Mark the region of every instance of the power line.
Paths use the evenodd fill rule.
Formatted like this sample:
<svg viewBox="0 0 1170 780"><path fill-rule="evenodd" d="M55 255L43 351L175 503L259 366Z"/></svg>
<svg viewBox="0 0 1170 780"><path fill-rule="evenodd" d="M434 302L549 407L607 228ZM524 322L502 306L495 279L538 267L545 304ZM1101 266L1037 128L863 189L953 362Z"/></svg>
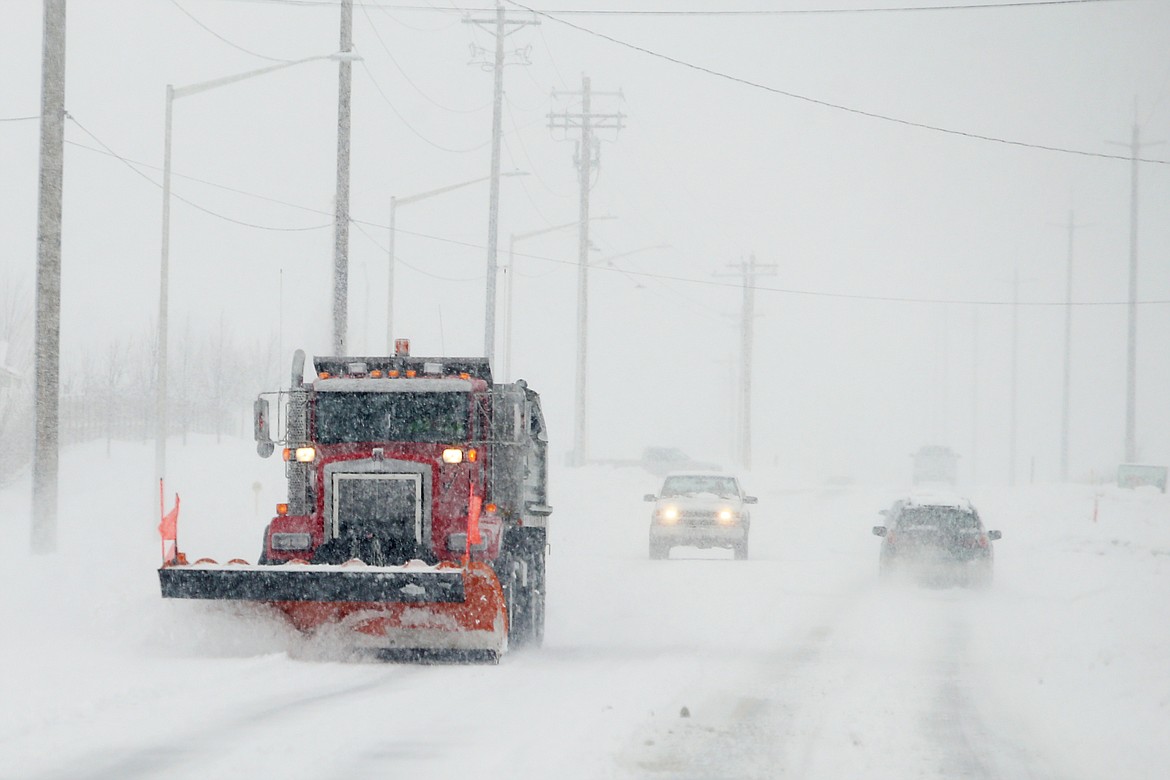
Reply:
<svg viewBox="0 0 1170 780"><path fill-rule="evenodd" d="M239 220L206 208L186 198L172 193L173 197L202 212L225 221L245 227L280 232L299 232L315 230L332 227L332 223L311 226L287 228L262 225ZM162 188L161 183L157 182L138 169L131 161L115 152L99 138L78 121L72 114L67 111L64 115L104 149L107 154L116 158L136 174L156 187Z"/></svg>
<svg viewBox="0 0 1170 780"><path fill-rule="evenodd" d="M434 99L414 82L402 67L378 30L367 8L363 6L362 10L374 35L394 66L407 82L412 87L426 100L442 110L458 114L467 114L476 113L490 106L491 102L471 109L458 109L447 106Z"/></svg>
<svg viewBox="0 0 1170 780"><path fill-rule="evenodd" d="M400 255L395 252L395 261L424 276L439 280L459 283L477 281L484 278L484 274L479 274L469 277L447 277L425 270L402 259ZM358 220L351 220L359 233L365 237L385 254L389 252L388 248L376 239L367 231L365 226L369 224ZM409 231L398 231L405 233Z"/></svg>
<svg viewBox="0 0 1170 780"><path fill-rule="evenodd" d="M514 0L506 0L509 4L555 21L576 30L626 48L687 68L713 76L774 94L865 117L944 134L1026 148L1097 158L1132 161L1130 156L1088 151L1021 141L944 127L851 107L784 90L693 63L640 46L591 29L543 11L539 11ZM1170 165L1170 160L1151 158L1137 158L1138 162L1166 165ZM1053 2L1092 2L1097 0L1053 0ZM1112 2L1117 0L1099 0L1106 2Z"/></svg>
<svg viewBox="0 0 1170 780"><path fill-rule="evenodd" d="M1129 306L1129 301L1018 301L987 299L934 298L928 297L871 295L842 293L816 290L757 286L758 292L831 299L889 303L1009 307L1015 305L1040 308L1081 307L1110 307ZM617 273L665 281L672 281L717 288L741 289L742 285L676 275L637 271L599 266L592 269L600 272ZM458 239L396 228L399 233L472 249L483 249L484 245ZM576 269L579 261L517 251L516 256L567 266ZM1138 305L1170 305L1169 298L1138 301ZM388 229L387 225L371 221L352 219L356 222L377 228Z"/></svg>
<svg viewBox="0 0 1170 780"><path fill-rule="evenodd" d="M175 0L169 0L175 7L201 28L222 42L237 50L255 57L272 62L288 63L293 60L270 57L250 50L233 42L217 32L200 20Z"/></svg>
<svg viewBox="0 0 1170 780"><path fill-rule="evenodd" d="M326 216L331 216L332 212L305 206L243 190L190 175L172 172L172 177L183 179L236 194ZM161 172L161 167L152 164L120 156L114 152L85 145L79 142L66 140L66 144L88 151L116 158L133 165Z"/></svg>
<svg viewBox="0 0 1170 780"><path fill-rule="evenodd" d="M433 141L416 129L394 105L385 92L373 74L364 58L360 63L375 89L385 103L411 133L429 145L441 151L459 154L464 154L477 151L489 145L490 139L481 144L466 148L458 148L448 147Z"/></svg>
<svg viewBox="0 0 1170 780"><path fill-rule="evenodd" d="M0 122L18 122L36 120L40 119L41 115L30 115L32 116L10 117L6 117L0 118Z"/></svg>
<svg viewBox="0 0 1170 780"><path fill-rule="evenodd" d="M1130 305L1130 301L1009 301L989 299L968 299L854 294L794 288L756 287L759 292L830 299L892 303L982 306L1019 306L1043 308L1076 307L1117 307ZM593 269L600 272L615 273L655 280L679 282L709 287L739 289L741 285L675 275L613 268L600 266ZM69 143L80 148L112 156L120 161L136 174L158 188L162 186L136 167L155 167L126 158L112 150L83 125L71 113L65 115L104 149L99 151L74 142ZM185 203L212 216L243 226L275 231L306 231L330 227L330 224L296 228L280 228L249 223L219 214L181 196L172 195ZM184 178L240 194L302 210L327 215L331 213L190 177ZM477 250L485 250L487 245L427 233L396 228L402 234ZM516 251L516 255L523 258L543 261L576 269L578 260ZM351 224L389 230L387 224L350 217ZM1136 301L1138 306L1170 305L1170 299L1149 299ZM410 265L413 270L426 274L422 269ZM467 281L463 279L446 279L450 281Z"/></svg>
<svg viewBox="0 0 1170 780"><path fill-rule="evenodd" d="M596 16L693 17L757 17L803 15L822 15L984 10L1000 10L1033 7L1082 5L1124 1L1120 0L1010 0L1006 2L966 3L941 4L928 6L904 6L848 8L760 9L588 9L580 8L556 9L550 13L567 15ZM444 8L429 5L414 5L371 2L354 2L355 6L400 11L477 13L492 12L493 7ZM336 6L340 0L234 0L240 2L311 7Z"/></svg>

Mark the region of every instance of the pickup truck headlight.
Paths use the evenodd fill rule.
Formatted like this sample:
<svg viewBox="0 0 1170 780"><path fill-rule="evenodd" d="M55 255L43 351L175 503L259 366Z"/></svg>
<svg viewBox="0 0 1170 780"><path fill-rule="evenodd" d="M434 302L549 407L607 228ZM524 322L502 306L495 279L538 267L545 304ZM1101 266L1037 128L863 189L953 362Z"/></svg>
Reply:
<svg viewBox="0 0 1170 780"><path fill-rule="evenodd" d="M722 508L717 514L717 520L722 524L730 524L734 522L738 519L737 513L728 508Z"/></svg>
<svg viewBox="0 0 1170 780"><path fill-rule="evenodd" d="M672 505L661 507L657 514L660 522L664 524L676 524L679 518L679 511L677 507Z"/></svg>

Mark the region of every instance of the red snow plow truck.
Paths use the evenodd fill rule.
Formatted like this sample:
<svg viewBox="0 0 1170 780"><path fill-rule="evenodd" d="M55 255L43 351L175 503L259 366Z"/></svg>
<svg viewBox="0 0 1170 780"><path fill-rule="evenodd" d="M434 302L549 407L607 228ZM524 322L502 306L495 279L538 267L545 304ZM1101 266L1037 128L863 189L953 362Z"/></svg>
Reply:
<svg viewBox="0 0 1170 780"><path fill-rule="evenodd" d="M315 357L315 380L304 382L304 352L296 351L289 390L262 394L255 403L255 434L259 453L266 457L282 446L289 494L267 527L258 562L200 560L189 564L177 550L159 571L162 596L169 598L233 600L270 604L302 632L338 631L348 647L394 654L446 654L496 660L510 647L541 644L544 624L546 532L550 511L547 493L547 439L539 396L522 381L494 385L487 358L413 358L406 341L398 342L394 357ZM271 428L274 399L277 425Z"/></svg>

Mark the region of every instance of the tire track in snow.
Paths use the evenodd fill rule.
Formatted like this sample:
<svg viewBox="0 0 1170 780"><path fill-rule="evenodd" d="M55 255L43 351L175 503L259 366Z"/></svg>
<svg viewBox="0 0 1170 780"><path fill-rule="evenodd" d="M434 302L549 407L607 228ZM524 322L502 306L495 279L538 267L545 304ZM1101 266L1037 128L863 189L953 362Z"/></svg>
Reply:
<svg viewBox="0 0 1170 780"><path fill-rule="evenodd" d="M223 752L223 745L249 740L249 734L258 730L274 728L276 724L300 716L309 708L346 700L402 680L401 670L393 673L382 673L375 679L340 687L329 683L311 691L294 694L273 694L272 698L261 701L240 701L235 717L225 720L221 716L230 706L218 708L208 717L215 718L213 723L188 729L190 721L177 720L170 734L162 738L155 738L126 755L111 756L111 752L124 752L125 745L115 745L82 758L75 758L68 767L29 776L27 780L129 780L136 778L181 777L184 769L196 769L201 776L216 776L205 761L194 766L208 752ZM182 712L183 700L176 695L171 712ZM221 692L202 690L200 696L214 696ZM232 698L229 691L222 698Z"/></svg>

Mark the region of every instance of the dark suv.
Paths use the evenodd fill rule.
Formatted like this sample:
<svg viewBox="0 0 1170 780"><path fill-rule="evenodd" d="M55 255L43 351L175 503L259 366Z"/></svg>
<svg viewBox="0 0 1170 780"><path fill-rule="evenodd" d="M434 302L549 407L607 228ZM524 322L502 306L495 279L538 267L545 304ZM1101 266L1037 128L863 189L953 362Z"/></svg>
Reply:
<svg viewBox="0 0 1170 780"><path fill-rule="evenodd" d="M896 502L888 509L882 511L888 524L873 527L873 534L883 537L878 568L883 580L902 573L923 584L986 587L992 582L994 554L991 542L1002 538L999 530L986 530L977 512L967 499L956 496L929 494L915 494Z"/></svg>

